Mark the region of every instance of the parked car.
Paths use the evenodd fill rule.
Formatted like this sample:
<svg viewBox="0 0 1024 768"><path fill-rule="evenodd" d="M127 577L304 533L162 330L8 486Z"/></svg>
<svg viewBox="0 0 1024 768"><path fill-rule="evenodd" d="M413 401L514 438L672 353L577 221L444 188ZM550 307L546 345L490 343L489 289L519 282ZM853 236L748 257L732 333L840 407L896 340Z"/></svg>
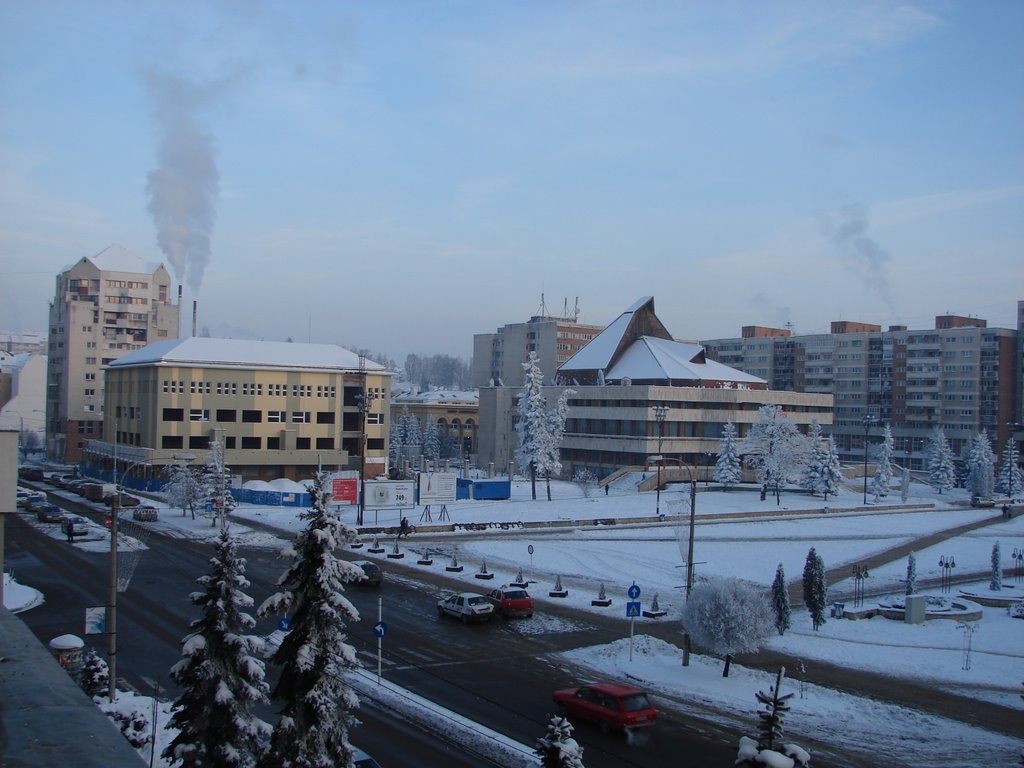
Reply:
<svg viewBox="0 0 1024 768"><path fill-rule="evenodd" d="M530 618L533 614L533 600L524 588L505 585L490 592L487 596L488 601L492 604L499 615L506 619L516 617Z"/></svg>
<svg viewBox="0 0 1024 768"><path fill-rule="evenodd" d="M561 714L596 722L604 733L614 730L623 730L651 726L656 722L657 714L646 693L634 687L614 682L598 682L557 691L551 696Z"/></svg>
<svg viewBox="0 0 1024 768"><path fill-rule="evenodd" d="M86 486L94 484L92 480L77 479L76 480L68 481L65 485L65 489L75 493L80 496L84 496Z"/></svg>
<svg viewBox="0 0 1024 768"><path fill-rule="evenodd" d="M22 508L26 507L27 502L35 495L39 495L36 493L19 487L16 491L16 506Z"/></svg>
<svg viewBox="0 0 1024 768"><path fill-rule="evenodd" d="M438 612L440 616L449 615L459 619L466 623L473 621L489 621L493 618L494 607L485 596L476 593L464 592L462 593L454 593L441 598L437 603Z"/></svg>
<svg viewBox="0 0 1024 768"><path fill-rule="evenodd" d="M375 563L365 560L357 560L352 562L363 570L364 577L355 583L364 586L380 586L383 579L383 573L381 568Z"/></svg>
<svg viewBox="0 0 1024 768"><path fill-rule="evenodd" d="M52 523L59 522L64 514L63 510L57 506L51 503L45 503L36 508L37 519L41 522Z"/></svg>
<svg viewBox="0 0 1024 768"><path fill-rule="evenodd" d="M120 494L119 505L122 507L129 507L138 506L142 501L138 498L122 492ZM117 494L111 493L103 498L103 503L111 507Z"/></svg>
<svg viewBox="0 0 1024 768"><path fill-rule="evenodd" d="M353 764L354 768L381 768L380 764L375 759L371 757L365 752L357 747L353 746Z"/></svg>
<svg viewBox="0 0 1024 768"><path fill-rule="evenodd" d="M21 467L18 472L19 476L27 480L40 481L44 480L44 474L42 468L32 467Z"/></svg>
<svg viewBox="0 0 1024 768"><path fill-rule="evenodd" d="M37 492L30 495L23 506L27 511L35 513L39 508L48 503L46 494Z"/></svg>
<svg viewBox="0 0 1024 768"><path fill-rule="evenodd" d="M65 536L82 536L88 534L88 521L83 517L71 515L64 515L60 517L61 531Z"/></svg>

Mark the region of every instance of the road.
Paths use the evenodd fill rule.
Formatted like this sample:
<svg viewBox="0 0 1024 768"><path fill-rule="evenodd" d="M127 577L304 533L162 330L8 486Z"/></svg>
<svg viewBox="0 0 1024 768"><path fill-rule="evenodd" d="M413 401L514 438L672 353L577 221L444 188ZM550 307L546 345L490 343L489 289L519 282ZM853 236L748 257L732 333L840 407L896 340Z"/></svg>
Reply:
<svg viewBox="0 0 1024 768"><path fill-rule="evenodd" d="M529 746L544 733L551 710L550 691L579 682L573 671L553 664L549 654L580 645L605 642L621 637L620 628L581 623L579 631L526 635L499 620L485 626L467 626L437 616L434 601L437 587L397 575L397 568L380 590L353 588L346 593L365 619L351 628L349 640L369 669L376 667L376 639L372 634L380 596L389 630L385 645L384 672L387 679ZM127 684L148 694L154 682L175 693L167 671L180 657L180 642L196 613L187 596L196 589L195 578L208 572L211 546L153 535L126 592L118 597L118 675ZM9 519L7 561L22 583L30 584L46 594L46 603L20 615L43 642L63 633L82 634L85 607L106 604L108 577L106 554L86 552L43 534L26 515ZM574 734L584 746L588 768L728 765L734 760L736 735L667 713L652 732L633 742L582 724ZM369 706L358 713L364 724L352 732L353 739L388 766L485 765L478 756L463 755L461 748L403 724L400 729L388 714ZM241 553L248 561L249 593L258 603L274 591L274 583L285 567L275 551L249 550ZM56 496L62 505L100 521L102 513ZM276 627L276 620L262 620L256 631L266 635ZM105 653L106 641L90 636L90 644ZM259 714L273 721L272 708Z"/></svg>

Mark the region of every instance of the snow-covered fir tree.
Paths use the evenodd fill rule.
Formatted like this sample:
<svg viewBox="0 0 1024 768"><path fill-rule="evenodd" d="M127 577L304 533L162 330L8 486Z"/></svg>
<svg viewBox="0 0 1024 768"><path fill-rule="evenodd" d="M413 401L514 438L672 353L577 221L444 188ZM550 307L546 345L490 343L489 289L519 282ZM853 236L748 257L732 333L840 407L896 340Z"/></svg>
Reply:
<svg viewBox="0 0 1024 768"><path fill-rule="evenodd" d="M909 596L917 593L917 577L916 554L911 551L908 556L906 572L906 589L905 594Z"/></svg>
<svg viewBox="0 0 1024 768"><path fill-rule="evenodd" d="M86 653L83 660L83 665L79 673L78 682L83 691L90 697L102 696L109 691L109 668L107 663L95 650L90 648Z"/></svg>
<svg viewBox="0 0 1024 768"><path fill-rule="evenodd" d="M993 591L1001 591L1002 587L1002 572L1000 542L996 541L993 545L991 553L991 575L989 588Z"/></svg>
<svg viewBox="0 0 1024 768"><path fill-rule="evenodd" d="M825 461L826 453L826 447L823 440L821 426L815 418L811 423L807 434L808 448L805 462L800 473L800 486L813 494L816 493L820 475Z"/></svg>
<svg viewBox="0 0 1024 768"><path fill-rule="evenodd" d="M561 444L564 437L565 424L568 412L568 400L571 395L575 394L575 390L566 389L561 392L555 405L548 411L546 423L547 431L546 447L540 468L545 476L547 499L552 500L550 480L552 476L560 474L562 467L560 453Z"/></svg>
<svg viewBox="0 0 1024 768"><path fill-rule="evenodd" d="M824 500L828 500L829 495L835 495L839 492L843 478L841 471L841 463L833 435L826 438L826 453L824 466L819 476L818 492L822 493Z"/></svg>
<svg viewBox="0 0 1024 768"><path fill-rule="evenodd" d="M730 488L741 483L741 462L738 450L737 437L737 429L734 423L730 421L725 424L719 446L718 455L714 470L714 480L726 488Z"/></svg>
<svg viewBox="0 0 1024 768"><path fill-rule="evenodd" d="M400 459L402 444L402 433L401 424L399 419L392 419L389 428L389 449L388 458L390 467L397 468L400 466Z"/></svg>
<svg viewBox="0 0 1024 768"><path fill-rule="evenodd" d="M559 716L552 716L549 721L546 735L538 739L535 753L541 760L541 768L585 768L582 758L583 749L572 736L573 726L566 718Z"/></svg>
<svg viewBox="0 0 1024 768"><path fill-rule="evenodd" d="M808 552L803 573L803 600L810 614L814 630L816 630L826 622L825 613L828 598L825 568L823 560L813 547Z"/></svg>
<svg viewBox="0 0 1024 768"><path fill-rule="evenodd" d="M422 455L429 460L436 462L440 459L441 444L436 422L432 419L428 419L426 427L423 436L423 442Z"/></svg>
<svg viewBox="0 0 1024 768"><path fill-rule="evenodd" d="M1007 440L1004 447L998 478L997 489L1012 499L1017 497L1024 489L1024 471L1020 466L1020 456L1015 439L1011 436Z"/></svg>
<svg viewBox="0 0 1024 768"><path fill-rule="evenodd" d="M213 512L211 521L211 525L224 524L235 507L235 503L229 489L231 475L230 468L225 464L224 449L219 440L214 439L210 441L209 456L204 475L204 493L206 501L211 504Z"/></svg>
<svg viewBox="0 0 1024 768"><path fill-rule="evenodd" d="M808 438L810 442L810 449L802 477L801 485L809 490L814 494L820 493L827 502L829 495L834 495L838 492L842 479L840 461L834 440L831 436L822 439L820 427L815 420L812 424Z"/></svg>
<svg viewBox="0 0 1024 768"><path fill-rule="evenodd" d="M703 580L694 586L684 605L682 616L682 625L695 642L724 657L726 661L726 673L731 654L756 651L773 629L774 624L768 603L762 590L751 583L740 579L715 577Z"/></svg>
<svg viewBox="0 0 1024 768"><path fill-rule="evenodd" d="M807 439L799 431L797 427L783 412L780 405L763 405L758 410L758 418L751 427L739 450L742 455L748 456L756 471L759 482L765 487L774 491L777 503L781 504L780 497L781 487L796 468L801 465L807 450Z"/></svg>
<svg viewBox="0 0 1024 768"><path fill-rule="evenodd" d="M264 678L264 664L257 656L264 646L264 640L250 633L256 622L248 612L254 601L243 591L250 586L245 576L245 560L238 557L230 530L226 527L221 530L214 547L210 573L196 580L203 590L192 593L190 601L200 609L201 616L191 622L192 633L183 640L183 658L171 668L170 675L183 690L173 705L169 726L179 731L162 753L166 759L183 768L208 768L212 766L251 768L257 764L271 727L252 713L253 705L265 701L268 688Z"/></svg>
<svg viewBox="0 0 1024 768"><path fill-rule="evenodd" d="M929 439L928 451L929 457L929 485L940 494L950 490L956 486L956 470L953 452L947 438L941 428L937 428Z"/></svg>
<svg viewBox="0 0 1024 768"><path fill-rule="evenodd" d="M357 531L341 522L330 509L326 474L318 473L311 488L312 508L301 515L307 526L297 535L291 551L295 561L276 582L281 591L268 598L259 608L259 616L288 615L291 628L270 660L280 671L271 699L282 704L280 720L273 731L268 749L260 763L261 768L328 768L351 765L352 750L347 738L359 700L346 681L346 673L359 666L354 648L347 643L346 625L359 619L358 611L344 595L345 585L363 578L362 569L334 555L336 549L356 541Z"/></svg>
<svg viewBox="0 0 1024 768"><path fill-rule="evenodd" d="M524 370L524 384L519 397L517 408L516 431L517 435L516 462L521 469L528 470L531 482L532 498L536 501L536 475L542 468L549 451L549 433L545 399L543 393L543 376L536 352L531 351L526 362L522 363Z"/></svg>
<svg viewBox="0 0 1024 768"><path fill-rule="evenodd" d="M876 501L887 496L890 492L894 471L893 461L894 453L894 442L890 426L887 422L883 428L883 438L875 452L876 469L871 482L870 490Z"/></svg>
<svg viewBox="0 0 1024 768"><path fill-rule="evenodd" d="M760 691L755 695L761 708L758 714L760 727L758 740L741 737L735 764L744 768L754 768L758 766L785 766L789 768L807 768L810 764L810 754L799 745L783 742L784 721L790 707L789 700L793 697L793 693L781 695L781 687L785 672L783 667L778 673L775 687L769 687L769 692Z"/></svg>
<svg viewBox="0 0 1024 768"><path fill-rule="evenodd" d="M418 458L422 451L422 435L420 421L415 415L409 413L406 406L403 415L403 422L402 426L403 436L403 440L402 449L403 459L413 463L418 463Z"/></svg>
<svg viewBox="0 0 1024 768"><path fill-rule="evenodd" d="M775 620L775 626L780 636L790 627L791 617L791 609L788 591L786 585L783 564L778 563L771 590L773 611Z"/></svg>
<svg viewBox="0 0 1024 768"><path fill-rule="evenodd" d="M196 508L205 502L205 487L199 469L181 464L172 464L167 466L165 473L166 481L162 489L166 501L170 507L181 508L184 517L189 513L194 521Z"/></svg>
<svg viewBox="0 0 1024 768"><path fill-rule="evenodd" d="M995 457L987 431L984 429L972 438L967 454L967 486L972 496L987 498L993 496L995 484Z"/></svg>

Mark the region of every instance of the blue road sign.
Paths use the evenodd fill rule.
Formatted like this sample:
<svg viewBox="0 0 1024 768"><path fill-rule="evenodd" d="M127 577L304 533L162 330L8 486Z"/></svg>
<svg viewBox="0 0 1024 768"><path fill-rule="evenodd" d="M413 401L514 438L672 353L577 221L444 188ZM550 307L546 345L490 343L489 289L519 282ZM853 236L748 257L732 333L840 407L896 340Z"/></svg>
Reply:
<svg viewBox="0 0 1024 768"><path fill-rule="evenodd" d="M627 593L631 600L635 600L640 597L641 592L640 587L634 583L628 588Z"/></svg>
<svg viewBox="0 0 1024 768"><path fill-rule="evenodd" d="M626 603L626 617L639 617L641 614L641 603L638 601L631 601Z"/></svg>
<svg viewBox="0 0 1024 768"><path fill-rule="evenodd" d="M278 623L278 629L281 631L290 631L290 618L281 618Z"/></svg>
<svg viewBox="0 0 1024 768"><path fill-rule="evenodd" d="M386 635L387 630L387 626L386 622L381 621L374 624L373 628L373 632L375 637L382 638Z"/></svg>

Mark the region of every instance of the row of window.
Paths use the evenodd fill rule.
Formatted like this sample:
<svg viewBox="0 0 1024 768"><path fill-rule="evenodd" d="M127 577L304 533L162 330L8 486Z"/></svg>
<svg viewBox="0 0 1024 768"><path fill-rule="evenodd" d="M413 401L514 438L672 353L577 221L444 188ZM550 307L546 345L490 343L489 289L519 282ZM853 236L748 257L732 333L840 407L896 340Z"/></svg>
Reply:
<svg viewBox="0 0 1024 768"><path fill-rule="evenodd" d="M161 441L161 449L208 449L210 438L206 435L188 437L187 446L184 436L164 435ZM224 449L231 450L239 447L244 450L264 450L264 438L257 436L243 436L239 438L228 436L224 438ZM334 438L328 437L320 437L313 439L306 437L296 437L295 444L295 450L334 450L336 442ZM282 450L281 437L275 436L266 438L265 450Z"/></svg>
<svg viewBox="0 0 1024 768"><path fill-rule="evenodd" d="M234 382L189 381L188 392L192 394L238 395L239 386ZM285 384L266 384L266 392L268 396L288 396L290 391L292 397L314 397L314 387L310 385L294 384L290 386ZM162 380L162 392L172 394L182 394L186 392L185 382L181 380ZM242 383L241 392L243 396L264 396L264 383ZM317 385L315 389L315 397L336 398L336 386Z"/></svg>
<svg viewBox="0 0 1024 768"><path fill-rule="evenodd" d="M108 288L135 289L148 289L148 282L118 280L106 279L106 285Z"/></svg>
<svg viewBox="0 0 1024 768"><path fill-rule="evenodd" d="M287 411L271 410L266 412L266 423L301 423L306 424L313 423L312 414L308 411L294 411L289 415ZM167 422L181 422L186 420L186 410L181 408L164 408L162 412L162 421ZM214 413L216 422L238 422L238 411L234 409L216 409ZM187 420L192 421L211 421L211 409L197 408L187 410ZM241 423L262 423L264 419L264 412L259 410L241 410ZM320 424L336 424L336 414L332 410L323 412L316 412L315 423Z"/></svg>
<svg viewBox="0 0 1024 768"><path fill-rule="evenodd" d="M111 304L148 305L149 299L146 297L136 297L120 295L107 295L105 299L106 303Z"/></svg>

